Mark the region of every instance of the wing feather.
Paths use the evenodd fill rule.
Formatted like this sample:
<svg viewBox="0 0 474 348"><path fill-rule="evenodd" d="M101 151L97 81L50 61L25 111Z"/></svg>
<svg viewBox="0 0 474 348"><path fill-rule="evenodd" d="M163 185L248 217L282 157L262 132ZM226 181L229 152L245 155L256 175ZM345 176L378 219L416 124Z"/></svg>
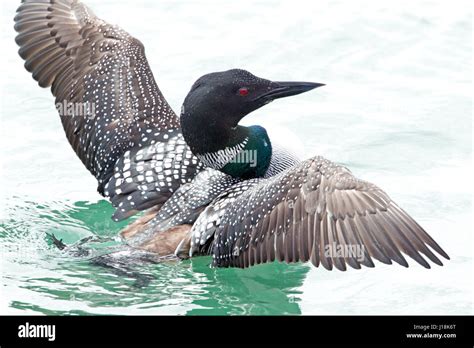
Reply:
<svg viewBox="0 0 474 348"><path fill-rule="evenodd" d="M16 41L20 47L19 54L25 61L25 67L41 87L50 87L58 105L81 107L89 106L89 113L75 111L71 114L61 110L60 117L67 137L71 146L86 167L98 180L100 193L109 198L118 209L114 217L118 220L128 217L137 211L161 204L181 185L190 181L204 166L192 155L180 164L179 173L162 171L146 176L150 181L141 180L147 171L164 166L164 158L179 162L189 151L186 144L178 149L175 145L182 137L178 118L164 98L155 81L147 60L142 43L120 28L109 24L94 15L90 9L77 0L24 0L18 9L15 19L15 29L18 33ZM140 165L140 160L136 157L141 149L156 157L145 165ZM130 162L126 164L123 156L127 154ZM128 167L134 172L127 176ZM120 178L122 185L116 185ZM171 143L171 148L164 150Z"/></svg>
<svg viewBox="0 0 474 348"><path fill-rule="evenodd" d="M311 261L316 267L320 265L329 270L334 268L344 271L349 266L358 270L363 265L367 267L374 267L372 257L383 263L390 264L394 261L403 266L409 267L404 255L409 256L424 267L429 268L429 263L423 258L422 254L435 264L443 265L433 251L448 259L450 258L429 235L404 211L397 206L383 191L373 184L357 179L345 168L320 157L316 157L299 164L271 178L262 179L225 206L218 198L213 204L218 203L225 207L222 220L215 227L215 242L212 247L214 265L221 267L244 267L276 260L288 262ZM235 226L231 229L225 229L226 224Z"/></svg>

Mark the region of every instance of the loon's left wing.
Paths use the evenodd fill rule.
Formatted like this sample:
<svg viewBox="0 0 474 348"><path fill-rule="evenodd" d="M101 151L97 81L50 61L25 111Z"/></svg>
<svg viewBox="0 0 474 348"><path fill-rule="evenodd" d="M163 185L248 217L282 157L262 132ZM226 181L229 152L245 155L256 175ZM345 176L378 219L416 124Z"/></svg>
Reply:
<svg viewBox="0 0 474 348"><path fill-rule="evenodd" d="M178 117L170 107L156 84L141 42L117 26L111 25L94 15L90 9L77 0L23 0L15 19L16 41L20 47L19 54L26 61L25 68L31 72L41 87L50 87L58 106L62 107L61 120L67 137L73 149L89 171L95 176L99 184L98 191L109 198L117 209L114 218L118 220L128 217L137 211L164 203L179 186L189 181L204 167L191 152L182 136Z"/></svg>
<svg viewBox="0 0 474 348"><path fill-rule="evenodd" d="M190 252L196 252L206 239L208 230L215 234L210 250L213 255L213 265L220 267L246 267L275 260L290 262L310 261L316 266L322 265L330 270L334 267L340 270L346 270L346 263L357 270L362 265L373 267L372 257L386 264L391 264L392 260L404 266L408 266L402 252L429 269L429 264L419 253L423 254L438 265L443 265L428 246L444 257L450 258L429 235L404 211L391 200L386 193L374 185L356 178L344 167L335 164L321 157L315 157L270 178L249 180L237 184L239 195L230 197L223 195L203 212L193 228L193 245ZM210 210L221 211L217 218L212 214Z"/></svg>

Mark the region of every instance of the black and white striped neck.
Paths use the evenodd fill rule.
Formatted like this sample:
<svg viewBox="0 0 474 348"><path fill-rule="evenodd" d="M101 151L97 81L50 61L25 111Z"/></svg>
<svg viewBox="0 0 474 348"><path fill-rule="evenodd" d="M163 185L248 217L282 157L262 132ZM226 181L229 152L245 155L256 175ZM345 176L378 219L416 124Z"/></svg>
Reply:
<svg viewBox="0 0 474 348"><path fill-rule="evenodd" d="M191 150L200 160L206 166L218 170L234 177L244 179L260 177L264 176L269 166L272 154L272 149L270 140L264 128L259 126L243 127L245 126L225 127L210 123L197 123L182 115L182 131L187 143Z"/></svg>

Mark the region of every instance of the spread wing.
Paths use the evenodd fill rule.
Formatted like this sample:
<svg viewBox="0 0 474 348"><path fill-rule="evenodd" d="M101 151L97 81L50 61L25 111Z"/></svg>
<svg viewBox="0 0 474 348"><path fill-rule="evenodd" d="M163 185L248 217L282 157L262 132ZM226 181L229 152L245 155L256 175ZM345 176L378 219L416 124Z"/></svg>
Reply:
<svg viewBox="0 0 474 348"><path fill-rule="evenodd" d="M216 228L214 223L215 237L212 247L213 265L220 267L246 267L275 260L293 262L310 260L315 266L323 265L327 269L331 270L333 266L340 270L346 270L346 264L357 269L362 265L373 267L372 257L386 264L391 264L392 260L404 266L408 265L402 253L409 256L425 267L431 267L421 254L423 254L439 266L443 264L428 247L449 260L449 257L429 235L404 211L391 200L386 193L374 185L356 178L345 168L320 157L315 157L285 171L269 179L263 179L241 194L230 203Z"/></svg>
<svg viewBox="0 0 474 348"><path fill-rule="evenodd" d="M147 61L142 43L118 27L109 24L95 16L89 8L75 0L24 0L15 18L16 41L20 47L19 54L26 61L25 68L31 72L41 87L51 87L66 135L73 149L89 171L98 179L100 193L110 197L116 207L122 204L114 218L121 219L155 204L162 204L181 184L189 181L202 167L201 163L192 155L182 139L178 118L166 101L156 83ZM165 164L173 170L165 172Z"/></svg>

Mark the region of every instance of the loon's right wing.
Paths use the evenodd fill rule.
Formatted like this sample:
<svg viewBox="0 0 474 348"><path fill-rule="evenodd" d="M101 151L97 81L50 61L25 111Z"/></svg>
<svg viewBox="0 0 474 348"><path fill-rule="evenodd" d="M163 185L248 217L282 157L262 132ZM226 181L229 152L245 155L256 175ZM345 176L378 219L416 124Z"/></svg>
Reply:
<svg viewBox="0 0 474 348"><path fill-rule="evenodd" d="M429 247L445 258L450 258L416 221L393 202L386 193L373 184L355 178L348 169L320 157L314 157L267 179L246 180L229 189L230 195L222 195L201 214L192 229L193 237L190 253L199 253L213 233L214 238L209 248L213 255L213 265L220 267L244 267L276 260L289 262L310 261L316 266L321 265L330 270L334 267L346 271L346 264L359 269L362 265L373 267L372 257L384 263L391 264L392 260L404 266L409 266L401 253L408 255L424 267L429 268L429 263L419 254L422 253L437 265L443 265ZM211 209L219 214L208 214ZM237 189L237 196L231 193Z"/></svg>
<svg viewBox="0 0 474 348"><path fill-rule="evenodd" d="M109 24L95 16L90 9L76 0L24 0L15 18L16 41L20 47L19 54L26 61L25 66L42 87L50 87L56 99L56 105L62 107L61 120L71 146L87 168L98 180L100 193L110 198L116 209L115 220L126 218L136 212L164 202L182 184L190 181L203 166L191 153L181 134L179 120L159 90L145 56L143 44L118 27Z"/></svg>

